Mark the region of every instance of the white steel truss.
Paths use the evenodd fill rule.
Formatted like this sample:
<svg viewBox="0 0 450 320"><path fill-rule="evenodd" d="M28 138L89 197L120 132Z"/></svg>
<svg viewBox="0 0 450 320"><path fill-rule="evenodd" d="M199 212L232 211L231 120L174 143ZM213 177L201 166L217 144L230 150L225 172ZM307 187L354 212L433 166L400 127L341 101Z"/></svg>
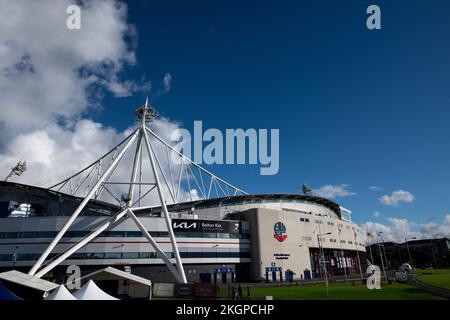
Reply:
<svg viewBox="0 0 450 320"><path fill-rule="evenodd" d="M53 240L28 273L40 278L98 236L104 231L112 228L118 225L128 218L132 219L162 260L180 283L187 282L166 202L166 195L170 203L176 203L201 199L248 194L203 168L179 152L147 126L157 115L156 110L146 100L145 104L137 109L135 113L140 123L139 127L134 130L126 138L104 155L85 168L59 183L53 185L48 189L77 196L83 199ZM121 210L112 216L72 246L50 260L46 259L91 199L111 200L111 198L120 205ZM160 207L167 227L175 262L162 250L135 214L136 209ZM152 172L153 181L144 181L147 172ZM121 165L130 154L131 174L129 170L130 165ZM127 153L131 148L135 143L135 153ZM165 157L160 157L163 152ZM151 166L146 168L146 164ZM149 161L145 162L146 157Z"/></svg>

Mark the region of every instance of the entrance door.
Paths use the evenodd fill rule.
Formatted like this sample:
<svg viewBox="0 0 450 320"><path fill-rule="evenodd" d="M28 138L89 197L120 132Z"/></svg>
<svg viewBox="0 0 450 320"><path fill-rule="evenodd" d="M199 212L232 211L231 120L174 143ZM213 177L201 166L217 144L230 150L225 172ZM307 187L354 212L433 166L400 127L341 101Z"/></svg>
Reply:
<svg viewBox="0 0 450 320"><path fill-rule="evenodd" d="M221 273L222 283L227 283L227 273Z"/></svg>
<svg viewBox="0 0 450 320"><path fill-rule="evenodd" d="M274 271L272 271L272 281L274 282L278 281L277 280L276 272Z"/></svg>

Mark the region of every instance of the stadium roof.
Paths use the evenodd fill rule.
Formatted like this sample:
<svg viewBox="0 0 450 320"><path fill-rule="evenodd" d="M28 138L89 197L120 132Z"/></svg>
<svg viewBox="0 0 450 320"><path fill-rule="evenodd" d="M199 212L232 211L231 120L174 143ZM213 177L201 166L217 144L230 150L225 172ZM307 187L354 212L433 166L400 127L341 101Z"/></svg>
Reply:
<svg viewBox="0 0 450 320"><path fill-rule="evenodd" d="M242 195L208 199L191 201L167 205L168 209L174 211L193 208L192 207L231 205L242 201L254 203L262 202L265 200L300 200L307 201L323 205L336 213L341 218L340 206L336 203L328 199L312 195L298 194L260 194L258 195ZM0 189L7 188L15 188L18 192L35 193L36 195L41 194L55 197L55 199L62 197L80 200L81 202L81 198L40 187L10 182L0 181ZM117 211L122 210L119 206L97 200L91 200L88 202L95 204ZM159 212L162 207L156 207L151 209L147 209L146 212ZM140 210L136 210L137 214Z"/></svg>

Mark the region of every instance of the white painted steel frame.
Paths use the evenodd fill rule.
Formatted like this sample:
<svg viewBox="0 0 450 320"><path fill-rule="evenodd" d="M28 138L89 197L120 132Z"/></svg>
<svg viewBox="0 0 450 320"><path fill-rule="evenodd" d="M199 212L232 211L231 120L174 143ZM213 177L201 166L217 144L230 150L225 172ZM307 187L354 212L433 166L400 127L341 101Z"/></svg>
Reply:
<svg viewBox="0 0 450 320"><path fill-rule="evenodd" d="M181 187L182 173L184 169L187 176L190 195L189 171L203 196L207 195L203 181L202 172L211 177L208 195L209 199L213 183L218 196L217 183L224 194L226 194L220 183L224 184L228 192L228 186L235 191L234 195L245 192L214 175L177 151L146 126L146 122L151 121L152 115L156 114L146 101L145 105L138 109L137 113L141 121L140 126L105 155L84 169L50 188L57 188L58 192L67 184L69 184L71 193L75 194L90 177L86 192L83 200L46 249L29 272L30 275L40 278L98 236L104 231L122 223L126 218L131 218L169 269L180 283L187 283L187 281L172 225L171 218L168 211L158 170L159 168L165 184L173 201L177 203ZM103 223L89 234L45 264L47 258L93 196L97 199L103 190L110 192L106 184L120 184L129 185L127 199L121 204L122 210ZM168 231L176 265L161 249L133 211L139 209L161 207ZM130 180L129 182L117 181L109 181L130 147L137 137L137 141ZM170 168L170 184L164 173L155 151L149 138L148 133L165 145ZM143 146L146 149L155 181L154 183L142 183L142 172ZM169 150L176 153L182 160L180 168L180 176L177 191L174 187L173 175L169 157ZM139 204L142 199L154 189L157 189L160 206L154 206L134 207L135 204ZM113 154L110 162L105 171L101 174L102 162L109 154ZM189 165L196 166L199 172L202 188ZM145 194L141 195L141 185L148 185L152 186ZM138 200L134 201L135 186L139 186L139 195ZM94 186L89 189L95 174L97 175L97 180ZM71 180L79 176L74 190ZM138 174L140 179L136 182ZM111 193L116 200L121 202Z"/></svg>

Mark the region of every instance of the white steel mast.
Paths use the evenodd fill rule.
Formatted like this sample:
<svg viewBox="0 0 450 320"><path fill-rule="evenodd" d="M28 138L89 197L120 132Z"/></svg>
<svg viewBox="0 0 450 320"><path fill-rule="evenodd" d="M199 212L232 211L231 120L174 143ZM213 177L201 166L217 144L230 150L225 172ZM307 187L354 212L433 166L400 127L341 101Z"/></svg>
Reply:
<svg viewBox="0 0 450 320"><path fill-rule="evenodd" d="M194 180L203 199L210 198L213 184L216 190L222 190L224 196L231 196L227 190L234 191L232 195L246 194L245 192L214 175L196 164L191 160L180 153L147 127L147 123L152 122L157 116L156 110L148 104L148 98L144 105L134 111L139 122L139 127L115 147L95 162L63 181L49 188L61 192L65 191L75 196L81 194L82 201L72 214L46 249L28 273L40 278L98 236L104 231L116 226L128 218L131 218L166 265L180 283L187 283L186 277L172 225L171 217L167 207L165 193L166 189L173 203L178 203L180 195L182 181L187 179L189 188L188 193L192 194L189 178ZM76 219L83 211L90 200L99 198L104 190L119 203L121 210L112 216L71 247L59 253L52 259L46 260ZM164 252L146 229L134 211L152 208L160 208L167 228L175 261ZM132 145L137 140L133 158L130 178L126 181L112 181L115 172ZM151 141L150 136L158 143L162 144L165 149L169 165L171 182L169 182L164 172L161 162ZM179 158L181 164L177 183L174 179L169 154ZM127 185L128 189L126 196L119 200L110 189L111 185ZM144 161L147 157L149 162L154 181L150 182L142 182ZM140 203L147 196L156 190L159 201L154 205L141 207ZM141 187L150 186L149 190L142 196ZM135 189L138 185L138 197L135 197ZM209 187L203 183L209 179ZM220 196L216 191L216 197Z"/></svg>

